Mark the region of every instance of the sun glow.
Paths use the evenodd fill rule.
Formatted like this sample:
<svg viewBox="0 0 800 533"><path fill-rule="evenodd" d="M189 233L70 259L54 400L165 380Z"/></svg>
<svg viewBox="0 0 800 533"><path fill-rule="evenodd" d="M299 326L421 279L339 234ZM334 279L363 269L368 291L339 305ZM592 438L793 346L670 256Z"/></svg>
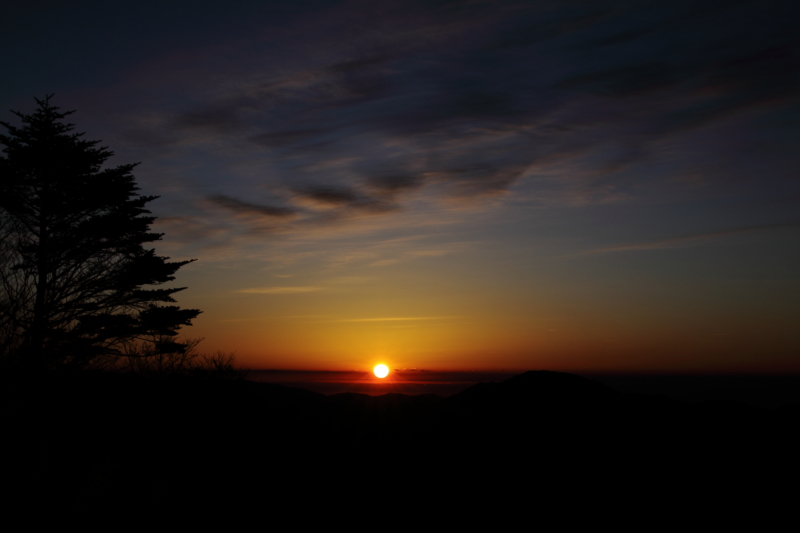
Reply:
<svg viewBox="0 0 800 533"><path fill-rule="evenodd" d="M374 367L373 372L376 377L381 378L385 378L389 373L389 369L386 365L382 364L379 364Z"/></svg>

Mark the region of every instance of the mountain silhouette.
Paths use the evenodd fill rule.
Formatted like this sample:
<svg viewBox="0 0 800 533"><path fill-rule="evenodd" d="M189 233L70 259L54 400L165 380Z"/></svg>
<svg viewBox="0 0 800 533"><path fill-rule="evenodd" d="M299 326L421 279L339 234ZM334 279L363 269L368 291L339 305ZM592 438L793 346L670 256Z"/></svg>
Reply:
<svg viewBox="0 0 800 533"><path fill-rule="evenodd" d="M530 410L573 408L593 408L599 405L607 405L619 401L620 394L601 383L572 374L549 371L529 371L498 383L484 383L472 386L457 394L450 397L450 401L471 412L496 412L500 410L510 410L516 412Z"/></svg>
<svg viewBox="0 0 800 533"><path fill-rule="evenodd" d="M423 498L490 499L517 498L519 487L550 487L554 490L596 490L602 497L602 481L611 479L652 490L659 483L678 483L702 473L705 484L721 490L742 476L761 476L792 463L800 439L795 435L800 408L760 409L729 402L688 404L662 396L622 393L590 379L560 372L530 371L498 383L480 383L452 396L388 394L381 396L347 393L327 396L297 388L245 381L142 378L128 375L92 374L2 380L2 422L10 438L3 476L19 495L35 494L43 503L69 500L73 504L112 505L135 498L189 500L200 491L231 502L268 497L277 502L320 486L330 487L324 498L342 502L356 493L361 498Z"/></svg>

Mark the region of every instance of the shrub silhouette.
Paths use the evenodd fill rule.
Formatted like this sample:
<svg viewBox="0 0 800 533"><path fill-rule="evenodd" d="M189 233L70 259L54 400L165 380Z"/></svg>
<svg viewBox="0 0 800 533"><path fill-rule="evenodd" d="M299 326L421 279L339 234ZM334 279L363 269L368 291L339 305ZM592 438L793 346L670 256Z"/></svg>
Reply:
<svg viewBox="0 0 800 533"><path fill-rule="evenodd" d="M218 351L211 354L205 354L198 352L196 348L203 339L190 339L181 344L182 348L171 352L158 351L153 344L140 345L132 352L125 353L126 357L120 360L113 368L126 372L130 372L148 377L189 377L223 379L245 379L247 371L235 367L235 353Z"/></svg>

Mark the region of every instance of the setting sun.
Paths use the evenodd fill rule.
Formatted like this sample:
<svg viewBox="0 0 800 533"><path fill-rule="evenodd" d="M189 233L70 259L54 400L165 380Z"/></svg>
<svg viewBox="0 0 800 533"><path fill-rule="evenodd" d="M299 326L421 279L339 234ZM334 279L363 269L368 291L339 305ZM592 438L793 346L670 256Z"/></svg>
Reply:
<svg viewBox="0 0 800 533"><path fill-rule="evenodd" d="M373 371L375 376L379 378L385 378L389 373L389 369L386 365L382 364L379 364L374 367Z"/></svg>

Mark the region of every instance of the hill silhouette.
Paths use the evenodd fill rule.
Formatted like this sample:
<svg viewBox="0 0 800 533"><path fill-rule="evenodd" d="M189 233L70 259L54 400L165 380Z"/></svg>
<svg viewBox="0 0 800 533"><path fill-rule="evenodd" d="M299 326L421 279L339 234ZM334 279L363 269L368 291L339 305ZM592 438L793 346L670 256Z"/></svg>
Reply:
<svg viewBox="0 0 800 533"><path fill-rule="evenodd" d="M391 494L398 498L484 498L496 500L517 495L519 482L560 490L577 483L587 492L610 480L650 489L701 475L707 487L723 488L743 475L758 476L771 468L784 468L799 444L794 430L800 417L800 408L760 409L737 403L687 404L661 396L623 394L595 381L566 373L530 371L501 382L475 385L453 396L387 394L382 396L347 393L328 396L292 387L239 380L145 378L141 376L91 373L23 379L3 377L2 422L10 437L3 475L16 494L35 495L43 502L70 500L75 505L117 505L131 499L173 500L201 494L237 504L268 495L275 503L323 486L328 488L324 498L335 502L359 493L366 499Z"/></svg>

